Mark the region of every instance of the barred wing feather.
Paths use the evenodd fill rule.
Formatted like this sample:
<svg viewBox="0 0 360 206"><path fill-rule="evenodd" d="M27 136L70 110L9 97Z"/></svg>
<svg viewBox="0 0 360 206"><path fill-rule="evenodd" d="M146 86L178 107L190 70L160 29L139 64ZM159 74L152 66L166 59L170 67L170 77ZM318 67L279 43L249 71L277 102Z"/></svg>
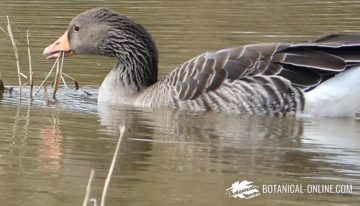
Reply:
<svg viewBox="0 0 360 206"><path fill-rule="evenodd" d="M187 61L158 82L167 89L175 91L176 95L171 101L178 107L184 106L193 107L204 107L208 110L234 110L237 104L240 110L244 110L248 113L293 113L304 108L303 91L309 91L324 81L345 70L351 66L360 62L360 55L358 51L360 47L360 35L356 34L350 35L333 34L318 38L311 42L294 44L282 43L252 44L242 47L226 49L214 52L205 53ZM193 102L184 100L195 100Z"/></svg>

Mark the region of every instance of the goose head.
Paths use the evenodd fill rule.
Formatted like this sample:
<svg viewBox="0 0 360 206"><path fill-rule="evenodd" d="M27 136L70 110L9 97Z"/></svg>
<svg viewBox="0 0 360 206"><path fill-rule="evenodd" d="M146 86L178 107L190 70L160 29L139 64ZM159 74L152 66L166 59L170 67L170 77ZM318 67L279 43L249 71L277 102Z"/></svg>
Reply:
<svg viewBox="0 0 360 206"><path fill-rule="evenodd" d="M142 75L146 84L152 84L156 82L157 77L158 59L157 48L151 36L144 27L127 17L121 14L106 8L94 8L86 11L73 18L64 34L53 43L44 49L43 55L48 59L52 59L58 57L60 52L64 52L65 56L78 55L102 55L117 58L119 61L116 67L122 70L126 70L129 75Z"/></svg>

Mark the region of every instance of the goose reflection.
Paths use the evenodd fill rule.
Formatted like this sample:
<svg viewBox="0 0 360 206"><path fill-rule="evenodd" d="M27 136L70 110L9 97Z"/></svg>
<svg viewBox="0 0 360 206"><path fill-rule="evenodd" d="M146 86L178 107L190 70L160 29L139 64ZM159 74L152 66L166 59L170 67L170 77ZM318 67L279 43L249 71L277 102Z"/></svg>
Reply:
<svg viewBox="0 0 360 206"><path fill-rule="evenodd" d="M99 106L100 122L103 127L103 131L113 136L118 136L118 125L126 125L128 130L123 147L130 143L145 142L152 147L150 153L156 161L149 158L149 164L155 166L159 163L167 168L184 168L188 170L227 173L263 173L298 175L306 176L316 174L326 167L331 167L332 163L323 158L322 163L318 163L319 157L327 155L322 148L315 149L312 144L308 144L309 139L314 135L310 132L303 132L307 129L311 130L311 124L307 119L249 116L242 116L229 114L205 112L186 112L167 109L146 109L103 106ZM330 134L322 129L323 134L316 137L325 140ZM338 120L327 126L336 129ZM310 128L304 129L304 125L310 124ZM342 154L337 154L340 158Z"/></svg>
<svg viewBox="0 0 360 206"><path fill-rule="evenodd" d="M125 188L129 192L125 195L138 195L137 191L148 191L148 196L155 197L163 188L174 189L176 196L185 191L175 189L180 187L196 196L200 195L211 196L213 191L204 189L210 185L226 189L236 179L249 179L259 184L284 182L309 183L344 183L359 184L358 175L360 168L360 140L356 137L360 130L359 123L353 119L329 119L265 117L209 112L195 112L124 107L99 106L97 111L70 110L70 106L56 111L52 108L45 109L36 105L31 106L32 111L26 112L27 108L17 107L7 101L1 101L0 124L4 136L13 137L10 142L26 143L30 146L19 147L9 144L9 148L15 147L23 155L30 147L34 152L41 148L48 148L43 138L30 138L39 136L39 130L48 129L46 134L62 134L60 144L53 144L56 153L60 154L56 160L59 164L58 170L46 171L58 174L53 181L68 182L84 188L91 168L95 169L96 177L102 180L106 175L115 147L115 143L119 134L119 125L125 125L127 130L122 141L114 176L110 188L115 193L108 198L118 198L116 194L122 194ZM44 162L36 162L18 170L32 174L45 166ZM62 121L56 121L55 128L43 123L50 116ZM17 153L5 154L5 159L13 160ZM23 121L25 113L29 113L29 121ZM9 130L8 122L12 122L14 130ZM68 184L61 184L60 188L69 188ZM21 109L14 115L16 108ZM102 186L101 182L94 185ZM199 182L194 186L194 181ZM221 198L227 198L222 194Z"/></svg>

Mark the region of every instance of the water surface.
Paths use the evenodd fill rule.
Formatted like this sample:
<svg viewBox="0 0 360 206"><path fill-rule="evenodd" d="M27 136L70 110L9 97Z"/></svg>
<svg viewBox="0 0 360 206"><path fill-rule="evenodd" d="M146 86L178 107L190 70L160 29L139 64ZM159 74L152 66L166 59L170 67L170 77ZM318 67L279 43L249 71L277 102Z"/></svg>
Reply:
<svg viewBox="0 0 360 206"><path fill-rule="evenodd" d="M98 108L96 104L96 94L99 85L114 63L112 59L100 57L74 57L65 60L64 71L80 80L81 89L90 92L91 97L82 91L60 90L58 102L45 103L41 93L33 102L24 97L20 105L16 92L11 96L6 93L0 102L0 205L80 205L84 197L85 189L91 169L95 168L95 177L92 188L92 196L99 199L119 134L118 125L126 125L127 130L121 146L107 200L108 205L321 205L358 205L360 201L360 122L350 118L327 119L311 118L276 118L217 113L205 113L125 107ZM42 50L64 32L69 21L77 14L87 9L99 6L111 8L127 15L141 23L152 33L160 53L160 75L166 74L177 65L202 52L258 42L289 41L305 41L325 33L359 31L359 1L312 0L298 1L257 0L253 1L236 0L216 1L212 0L190 1L122 1L108 0L20 1L0 0L1 27L6 28L5 16L9 15L14 23L15 36L18 41L22 69L27 70L27 56L25 42L25 32L29 27L35 80L38 85L45 76L53 62L42 59ZM225 189L238 180L252 180L256 185L269 184L349 184L353 185L353 194L264 194L249 200L234 199L225 195ZM0 73L6 85L17 85L15 63L10 42L7 36L0 33Z"/></svg>

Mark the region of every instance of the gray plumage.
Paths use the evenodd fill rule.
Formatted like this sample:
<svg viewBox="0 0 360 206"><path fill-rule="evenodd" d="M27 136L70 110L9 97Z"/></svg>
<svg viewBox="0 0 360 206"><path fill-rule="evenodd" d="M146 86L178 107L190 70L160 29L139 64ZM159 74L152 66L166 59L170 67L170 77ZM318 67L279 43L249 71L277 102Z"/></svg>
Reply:
<svg viewBox="0 0 360 206"><path fill-rule="evenodd" d="M105 8L96 8L85 12L74 18L68 29L68 37L71 50L76 54L96 54L116 57L119 61L104 81L99 91L99 102L108 102L112 104L128 104L147 107L169 107L181 109L222 111L253 114L284 115L291 115L303 111L305 102L303 92L311 90L338 73L360 63L360 34L335 34L319 37L312 41L304 43L273 43L248 45L243 47L231 48L213 52L207 52L187 61L157 81L158 65L158 58L156 46L149 33L139 24L120 14ZM75 26L80 28L79 32L74 32Z"/></svg>

